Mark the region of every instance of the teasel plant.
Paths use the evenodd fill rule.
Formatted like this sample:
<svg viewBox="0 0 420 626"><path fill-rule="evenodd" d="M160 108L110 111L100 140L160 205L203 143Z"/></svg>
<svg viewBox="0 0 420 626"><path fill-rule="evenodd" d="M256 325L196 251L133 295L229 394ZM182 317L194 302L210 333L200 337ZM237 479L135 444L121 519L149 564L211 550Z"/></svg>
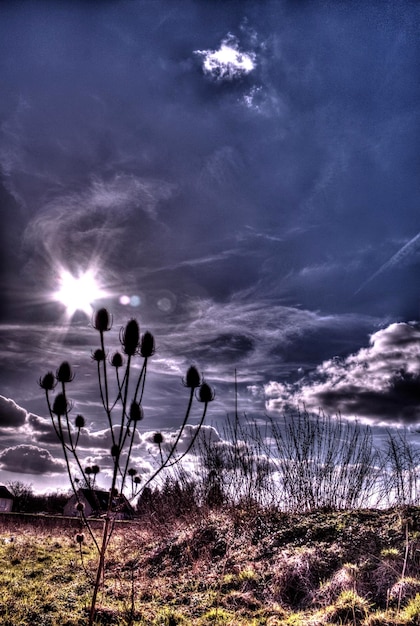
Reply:
<svg viewBox="0 0 420 626"><path fill-rule="evenodd" d="M106 513L103 519L102 536L97 538L80 496L79 486L81 482L94 493L96 477L100 469L97 465L84 467L79 446L87 429L85 418L78 413L73 420L70 415L74 406L67 391L74 379L73 367L66 361L62 362L55 374L50 370L38 381L45 393L48 409L54 430L60 443L71 487L76 499L76 510L98 553L98 559L92 594L88 625L93 626L95 618L97 598L104 575L107 550L114 530L117 516L125 500L123 494L125 489L129 490L129 495L132 500L163 471L179 463L193 447L207 412L208 405L214 398L214 391L203 379L196 366L190 365L182 382L185 388L189 390L186 410L177 433L169 445L165 445L164 438L160 432L154 433L153 442L160 452L156 456L157 466L144 484L130 463L139 427L144 418L143 402L149 361L155 352L155 340L151 332L147 331L141 334L137 320L131 319L121 328L119 336L120 348L108 359L105 342L105 336L112 326L112 318L107 309L101 308L93 316L92 325L99 335L99 346L92 354L92 360L96 365L99 393L106 424L110 431L111 443L110 454L112 473ZM203 405L199 422L187 447L181 454L177 452L178 445L190 420L194 399ZM74 477L73 470L75 465L81 477ZM139 369L134 365L137 358L142 362ZM116 381L111 386L111 375Z"/></svg>

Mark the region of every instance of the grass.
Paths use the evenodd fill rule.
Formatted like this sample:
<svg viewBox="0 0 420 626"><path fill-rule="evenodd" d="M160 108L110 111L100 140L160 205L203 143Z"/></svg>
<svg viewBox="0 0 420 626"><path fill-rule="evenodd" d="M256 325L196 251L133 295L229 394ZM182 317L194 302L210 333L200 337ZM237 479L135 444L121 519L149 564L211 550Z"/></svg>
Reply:
<svg viewBox="0 0 420 626"><path fill-rule="evenodd" d="M303 515L278 513L260 509L202 512L193 516L163 521L143 519L139 524L121 525L115 533L110 548L104 585L99 598L96 624L143 626L330 626L337 623L358 626L406 626L420 624L420 509L414 507L403 510L373 511L314 512ZM4 626L78 626L86 625L95 566L95 553L89 540L81 546L75 541L75 528L45 523L8 521L4 515L0 529L0 587L0 623Z"/></svg>

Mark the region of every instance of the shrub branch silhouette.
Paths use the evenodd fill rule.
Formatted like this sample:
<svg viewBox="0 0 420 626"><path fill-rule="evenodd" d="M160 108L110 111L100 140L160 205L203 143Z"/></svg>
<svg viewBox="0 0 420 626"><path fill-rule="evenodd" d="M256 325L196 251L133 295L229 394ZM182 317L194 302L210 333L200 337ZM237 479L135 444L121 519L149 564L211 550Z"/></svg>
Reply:
<svg viewBox="0 0 420 626"><path fill-rule="evenodd" d="M112 444L110 451L112 462L112 476L106 512L104 519L101 540L96 538L92 525L86 514L79 487L80 480L95 495L95 482L99 469L98 465L83 467L78 447L86 427L85 417L78 414L73 423L70 418L72 404L68 398L67 389L75 377L70 364L64 360L55 373L49 372L40 379L39 384L44 389L48 408L54 429L61 446L71 486L77 500L76 509L98 552L98 560L89 616L89 626L94 623L98 592L104 575L106 554L118 514L124 506L125 500L123 493L125 488L130 489L130 498L134 498L164 470L177 464L192 448L206 415L208 405L214 398L214 392L203 379L195 366L189 366L182 384L190 390L186 412L173 444L166 451L163 447L163 436L156 432L153 439L159 450L158 467L142 486L136 469L129 466L138 425L144 418L142 404L149 360L155 352L154 336L148 330L141 336L138 322L133 318L121 329L119 338L122 352L116 351L108 362L104 335L112 328L112 319L106 308L97 311L93 319L93 326L99 334L100 347L92 353L92 360L96 363L100 397L110 432ZM177 448L190 418L194 398L204 405L196 431L185 451L177 455ZM110 398L110 368L114 369L116 386L115 399ZM137 357L142 358L142 365L136 379L133 363ZM81 479L73 476L72 462L77 466ZM56 388L56 393L53 399L52 394Z"/></svg>

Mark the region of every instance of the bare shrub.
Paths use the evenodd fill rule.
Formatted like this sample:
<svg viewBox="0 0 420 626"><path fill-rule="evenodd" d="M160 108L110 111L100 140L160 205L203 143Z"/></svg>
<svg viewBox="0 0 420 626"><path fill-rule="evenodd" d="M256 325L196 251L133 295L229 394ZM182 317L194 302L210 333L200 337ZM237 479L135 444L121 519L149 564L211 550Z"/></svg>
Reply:
<svg viewBox="0 0 420 626"><path fill-rule="evenodd" d="M271 433L273 441L272 459L277 468L279 488L278 501L281 508L303 512L318 509L328 509L332 510L358 508L371 504L376 493L380 462L378 455L373 446L372 435L369 427L345 421L339 416L333 417L321 413L314 417L305 411L292 414L285 414L281 421L271 420Z"/></svg>
<svg viewBox="0 0 420 626"><path fill-rule="evenodd" d="M388 432L388 436L384 454L385 458L383 477L383 491L385 495L388 506L395 506L418 505L420 501L419 486L420 488L420 449L414 443L409 441L406 430L400 431Z"/></svg>
<svg viewBox="0 0 420 626"><path fill-rule="evenodd" d="M228 415L222 429L220 431L221 441L213 441L211 434L204 431L197 444L197 455L201 462L200 478L203 503L213 508L224 505L233 506L239 505L243 508L269 506L273 500L273 491L272 480L273 464L266 451L264 436L259 427L255 422L247 420L246 415L241 422L236 414L233 418Z"/></svg>

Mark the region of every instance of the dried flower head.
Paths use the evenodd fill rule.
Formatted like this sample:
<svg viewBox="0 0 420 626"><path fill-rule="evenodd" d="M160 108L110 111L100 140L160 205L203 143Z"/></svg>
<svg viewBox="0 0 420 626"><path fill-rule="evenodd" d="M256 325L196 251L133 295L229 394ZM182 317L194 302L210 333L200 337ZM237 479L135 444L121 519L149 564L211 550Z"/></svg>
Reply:
<svg viewBox="0 0 420 626"><path fill-rule="evenodd" d="M200 374L195 366L191 365L188 369L185 377L183 381L184 386L191 388L196 388L200 386L201 382L201 378Z"/></svg>
<svg viewBox="0 0 420 626"><path fill-rule="evenodd" d="M46 373L43 377L39 379L39 383L40 387L47 391L52 390L55 386L56 382L54 374L51 372Z"/></svg>
<svg viewBox="0 0 420 626"><path fill-rule="evenodd" d="M197 394L197 398L199 402L207 403L213 401L215 397L215 393L213 389L205 382L203 382L199 388Z"/></svg>
<svg viewBox="0 0 420 626"><path fill-rule="evenodd" d="M78 533L75 535L75 539L78 544L82 544L84 542L84 538L85 538L83 533Z"/></svg>
<svg viewBox="0 0 420 626"><path fill-rule="evenodd" d="M100 468L99 466L95 464L96 465L92 465L91 470L92 470L92 474L96 475L100 472Z"/></svg>
<svg viewBox="0 0 420 626"><path fill-rule="evenodd" d="M120 368L123 364L123 359L122 355L118 352L115 352L111 359L111 365L116 368Z"/></svg>
<svg viewBox="0 0 420 626"><path fill-rule="evenodd" d="M142 407L140 403L135 401L132 401L130 407L129 415L130 421L135 423L142 420L144 416L144 413Z"/></svg>
<svg viewBox="0 0 420 626"><path fill-rule="evenodd" d="M147 330L143 335L141 340L140 353L143 357L147 358L152 356L155 352L155 345L154 336Z"/></svg>
<svg viewBox="0 0 420 626"><path fill-rule="evenodd" d="M62 383L66 383L70 382L74 379L74 375L71 368L70 364L66 361L64 361L59 367L56 373L56 377L58 381Z"/></svg>
<svg viewBox="0 0 420 626"><path fill-rule="evenodd" d="M120 341L123 348L124 353L128 355L128 356L132 356L136 354L138 349L140 337L140 331L138 323L135 319L131 319L127 324L125 328L121 329L120 336Z"/></svg>
<svg viewBox="0 0 420 626"><path fill-rule="evenodd" d="M85 419L82 415L78 414L75 419L75 427L78 429L80 429L84 427L85 425Z"/></svg>
<svg viewBox="0 0 420 626"><path fill-rule="evenodd" d="M69 409L69 405L67 401L66 397L63 393L59 393L55 398L53 404L52 410L53 414L54 414L60 417L61 416L66 415Z"/></svg>
<svg viewBox="0 0 420 626"><path fill-rule="evenodd" d="M136 484L140 484L141 482L141 477L137 476L135 476L134 479L134 483Z"/></svg>
<svg viewBox="0 0 420 626"><path fill-rule="evenodd" d="M111 448L111 456L115 458L119 456L120 452L120 449L118 445L117 444L113 444Z"/></svg>
<svg viewBox="0 0 420 626"><path fill-rule="evenodd" d="M101 362L105 360L105 354L103 350L101 349L96 349L92 354L92 359L97 362Z"/></svg>
<svg viewBox="0 0 420 626"><path fill-rule="evenodd" d="M89 476L92 474L92 468L89 466L88 465L85 469L85 473L88 477Z"/></svg>
<svg viewBox="0 0 420 626"><path fill-rule="evenodd" d="M128 472L128 475L132 477L136 475L137 474L137 470L134 468L129 468L127 474Z"/></svg>
<svg viewBox="0 0 420 626"><path fill-rule="evenodd" d="M93 324L94 328L100 332L104 332L110 330L112 326L112 320L110 314L106 308L100 308L96 313L93 320Z"/></svg>
<svg viewBox="0 0 420 626"><path fill-rule="evenodd" d="M156 445L161 445L163 441L163 435L159 432L158 432L154 434L153 439L153 443L158 444Z"/></svg>
<svg viewBox="0 0 420 626"><path fill-rule="evenodd" d="M76 511L81 512L83 512L85 508L85 504L83 502L79 501L78 501L75 507Z"/></svg>

